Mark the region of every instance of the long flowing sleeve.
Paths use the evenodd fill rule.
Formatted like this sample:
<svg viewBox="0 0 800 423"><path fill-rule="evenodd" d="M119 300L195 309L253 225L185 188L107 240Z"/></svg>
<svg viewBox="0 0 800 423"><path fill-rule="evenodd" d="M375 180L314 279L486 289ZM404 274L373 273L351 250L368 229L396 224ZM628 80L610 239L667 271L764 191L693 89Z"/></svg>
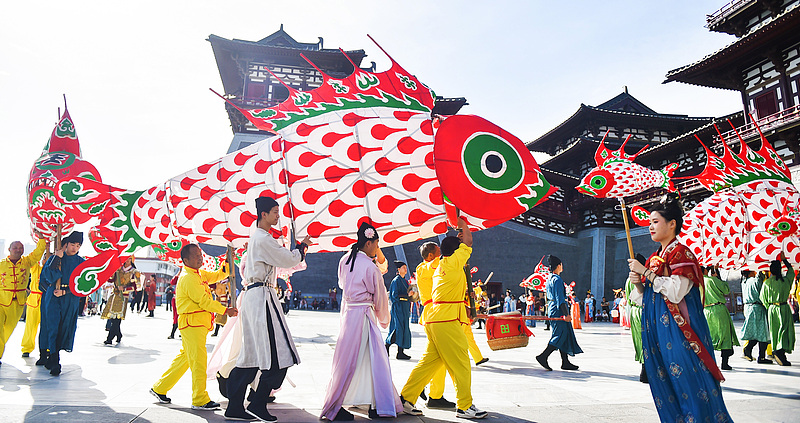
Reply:
<svg viewBox="0 0 800 423"><path fill-rule="evenodd" d="M388 296L383 282L383 278L377 266L374 266L368 270L368 278L374 284L371 288L373 289L373 303L377 320L380 325L384 329L388 327L391 320L391 316L388 301Z"/></svg>
<svg viewBox="0 0 800 423"><path fill-rule="evenodd" d="M679 303L691 290L693 284L688 278L677 275L673 275L671 276L660 276L655 278L653 282L653 289L654 291L663 295L672 303ZM632 291L631 299L640 304L641 302L642 294L637 290Z"/></svg>
<svg viewBox="0 0 800 423"><path fill-rule="evenodd" d="M58 280L61 276L62 272L54 263L58 256L54 255L48 259L43 268L40 279L40 289L43 293L49 288L51 284Z"/></svg>

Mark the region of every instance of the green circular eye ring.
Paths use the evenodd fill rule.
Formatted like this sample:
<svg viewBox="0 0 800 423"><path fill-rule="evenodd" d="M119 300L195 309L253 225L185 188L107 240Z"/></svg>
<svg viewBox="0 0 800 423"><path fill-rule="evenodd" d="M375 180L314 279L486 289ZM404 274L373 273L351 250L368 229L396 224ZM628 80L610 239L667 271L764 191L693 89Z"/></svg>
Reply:
<svg viewBox="0 0 800 423"><path fill-rule="evenodd" d="M463 163L465 172L469 179L477 188L490 193L500 193L513 191L523 181L525 174L524 166L521 158L514 148L504 140L493 134L487 133L477 133L465 142L462 152ZM500 169L496 171L491 168L496 167L487 165L489 159L500 160Z"/></svg>
<svg viewBox="0 0 800 423"><path fill-rule="evenodd" d="M786 231L790 229L791 227L790 223L785 221L784 222L780 222L777 227L779 231Z"/></svg>
<svg viewBox="0 0 800 423"><path fill-rule="evenodd" d="M595 175L590 181L590 186L595 189L600 189L604 188L607 184L607 181L605 177L600 175Z"/></svg>

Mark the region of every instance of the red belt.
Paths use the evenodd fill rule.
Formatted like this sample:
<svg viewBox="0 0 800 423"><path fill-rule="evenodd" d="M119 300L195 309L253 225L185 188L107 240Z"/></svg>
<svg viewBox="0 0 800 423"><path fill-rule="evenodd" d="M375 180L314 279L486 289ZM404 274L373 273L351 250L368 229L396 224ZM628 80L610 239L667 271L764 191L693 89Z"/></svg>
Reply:
<svg viewBox="0 0 800 423"><path fill-rule="evenodd" d="M432 304L432 300L428 300L424 302L423 305L424 306L426 306L430 304L431 302Z"/></svg>

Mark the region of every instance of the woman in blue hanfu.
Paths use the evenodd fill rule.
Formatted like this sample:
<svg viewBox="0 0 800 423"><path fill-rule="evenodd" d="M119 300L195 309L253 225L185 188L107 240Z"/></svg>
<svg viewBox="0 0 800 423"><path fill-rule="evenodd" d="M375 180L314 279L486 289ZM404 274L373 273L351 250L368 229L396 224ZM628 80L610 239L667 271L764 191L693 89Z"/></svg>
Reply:
<svg viewBox="0 0 800 423"><path fill-rule="evenodd" d="M714 359L713 347L707 322L703 313L703 302L700 289L703 279L698 261L687 247L678 242L677 237L683 222L683 209L676 195L669 194L651 211L649 228L652 240L661 244L660 248L648 258L646 266L633 259L629 260L630 276L636 287L631 294L631 299L642 306L642 335L644 364L657 411L662 422L727 422L732 421L723 400L720 384L724 379Z"/></svg>

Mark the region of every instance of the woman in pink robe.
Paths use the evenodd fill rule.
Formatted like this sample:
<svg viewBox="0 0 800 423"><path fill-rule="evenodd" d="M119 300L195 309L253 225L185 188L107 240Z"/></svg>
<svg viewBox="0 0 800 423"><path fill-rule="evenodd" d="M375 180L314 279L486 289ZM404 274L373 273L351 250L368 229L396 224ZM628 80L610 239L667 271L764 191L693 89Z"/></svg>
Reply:
<svg viewBox="0 0 800 423"><path fill-rule="evenodd" d="M379 253L377 231L364 222L358 230L358 241L340 261L338 270L339 286L343 291L342 298L341 325L332 364L332 376L326 391L325 403L320 417L330 420L353 420L353 415L345 410L344 406L370 405L370 417L396 417L402 408L398 394L393 384L389 362L379 327L387 328L391 319L387 293L380 270L373 260Z"/></svg>

